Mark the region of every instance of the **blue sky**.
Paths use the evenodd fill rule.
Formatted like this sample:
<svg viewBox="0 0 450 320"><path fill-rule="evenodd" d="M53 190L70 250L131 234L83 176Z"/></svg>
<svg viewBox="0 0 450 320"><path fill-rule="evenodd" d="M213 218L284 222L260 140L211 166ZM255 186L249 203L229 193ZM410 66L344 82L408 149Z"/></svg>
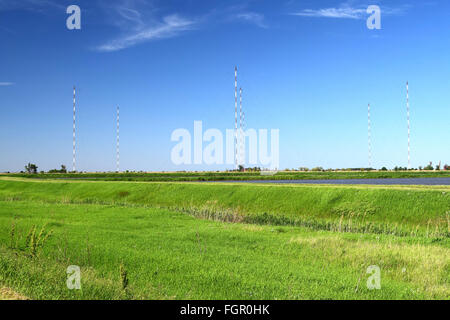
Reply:
<svg viewBox="0 0 450 320"><path fill-rule="evenodd" d="M280 129L280 168L314 167L367 167L367 103L372 105L373 167L407 166L406 81L410 82L412 166L416 167L430 162L450 162L449 134L450 122L450 18L450 3L446 1L334 1L328 0L288 1L172 1L116 0L110 1L0 0L0 171L19 171L28 162L36 163L40 169L46 170L72 164L72 85L78 88L77 169L85 171L115 170L115 107L121 106L121 170L212 170L230 168L230 166L176 166L171 162L170 153L175 144L169 139L176 128L192 130L194 120L202 120L204 128L232 129L234 125L234 65L239 67L239 85L243 87L247 128ZM81 7L82 30L68 30L66 8L73 3ZM381 6L382 30L368 30L366 8L373 4Z"/></svg>

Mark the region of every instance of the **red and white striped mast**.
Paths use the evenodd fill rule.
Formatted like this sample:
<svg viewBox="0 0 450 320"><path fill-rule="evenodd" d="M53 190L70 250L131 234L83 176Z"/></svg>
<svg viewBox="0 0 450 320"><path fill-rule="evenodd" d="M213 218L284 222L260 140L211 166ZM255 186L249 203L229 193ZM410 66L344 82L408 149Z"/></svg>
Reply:
<svg viewBox="0 0 450 320"><path fill-rule="evenodd" d="M239 91L240 93L240 166L241 164L243 168L244 166L245 161L244 154L244 139L243 122L243 118L242 99L242 89L241 87Z"/></svg>
<svg viewBox="0 0 450 320"><path fill-rule="evenodd" d="M371 106L369 102L368 107L368 160L369 168L371 168L372 164L372 153L371 134Z"/></svg>
<svg viewBox="0 0 450 320"><path fill-rule="evenodd" d="M75 172L76 170L76 88L74 85L73 90L73 164L72 171Z"/></svg>
<svg viewBox="0 0 450 320"><path fill-rule="evenodd" d="M234 138L235 146L235 168L237 171L238 167L238 141L237 134L238 136L237 127L237 85L237 67L235 67L235 140Z"/></svg>
<svg viewBox="0 0 450 320"><path fill-rule="evenodd" d="M117 115L116 122L117 120L116 135L116 172L119 173L120 171L120 121L119 115L120 117L120 108L121 107L117 106Z"/></svg>
<svg viewBox="0 0 450 320"><path fill-rule="evenodd" d="M408 80L406 84L407 104L407 120L408 138L408 169L411 169L411 163L410 150L411 152L410 143L410 114L409 95L409 85Z"/></svg>

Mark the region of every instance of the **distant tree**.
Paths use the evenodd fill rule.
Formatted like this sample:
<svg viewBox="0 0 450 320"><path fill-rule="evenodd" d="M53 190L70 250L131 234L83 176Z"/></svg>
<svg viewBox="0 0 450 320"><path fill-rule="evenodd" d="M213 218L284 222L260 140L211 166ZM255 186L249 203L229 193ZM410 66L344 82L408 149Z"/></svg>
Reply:
<svg viewBox="0 0 450 320"><path fill-rule="evenodd" d="M433 170L434 169L433 166L432 162L430 161L428 165L423 169L426 170Z"/></svg>
<svg viewBox="0 0 450 320"><path fill-rule="evenodd" d="M387 171L389 170L385 167L383 167L382 166L381 171Z"/></svg>
<svg viewBox="0 0 450 320"><path fill-rule="evenodd" d="M67 170L65 165L61 165L61 169L60 170L56 169L49 170L48 172L51 173L67 173Z"/></svg>
<svg viewBox="0 0 450 320"><path fill-rule="evenodd" d="M446 164L444 166L444 170L450 170L450 166Z"/></svg>
<svg viewBox="0 0 450 320"><path fill-rule="evenodd" d="M27 163L29 164L25 166L25 168L26 172L30 174L37 174L38 168L35 164Z"/></svg>

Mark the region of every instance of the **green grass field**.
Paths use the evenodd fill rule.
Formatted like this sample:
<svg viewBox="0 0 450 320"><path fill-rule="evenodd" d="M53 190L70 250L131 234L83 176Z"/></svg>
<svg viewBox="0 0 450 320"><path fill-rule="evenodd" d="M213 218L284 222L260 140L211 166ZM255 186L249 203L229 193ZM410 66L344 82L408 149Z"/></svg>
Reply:
<svg viewBox="0 0 450 320"><path fill-rule="evenodd" d="M79 173L55 174L43 173L34 175L24 174L8 174L8 176L21 178L44 179L77 179L92 180L115 181L202 181L253 180L317 180L324 179L328 180L333 179L374 179L397 178L422 178L445 177L450 177L450 171L357 171L321 172L311 171L307 172L291 171L281 171L273 175L263 175L259 172L183 172L161 173L143 173L139 172L119 173Z"/></svg>
<svg viewBox="0 0 450 320"><path fill-rule="evenodd" d="M399 187L279 185L195 183L30 180L13 178L0 178L0 287L32 299L450 299L450 187ZM82 270L82 290L68 290L66 286L66 267L77 264ZM374 264L381 268L381 290L368 290L366 268ZM124 270L129 284L124 287Z"/></svg>

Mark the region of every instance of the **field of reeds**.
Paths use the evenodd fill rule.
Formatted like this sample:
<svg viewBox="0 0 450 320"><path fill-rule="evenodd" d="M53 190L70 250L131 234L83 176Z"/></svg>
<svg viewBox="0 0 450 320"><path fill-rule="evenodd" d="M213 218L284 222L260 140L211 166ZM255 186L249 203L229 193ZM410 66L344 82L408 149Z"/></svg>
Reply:
<svg viewBox="0 0 450 320"><path fill-rule="evenodd" d="M190 183L35 180L0 177L0 287L19 296L34 299L450 299L450 187L329 186L210 183ZM66 269L70 264L81 267L82 290L68 290ZM366 284L368 266L379 265L381 272L381 290L369 290Z"/></svg>

